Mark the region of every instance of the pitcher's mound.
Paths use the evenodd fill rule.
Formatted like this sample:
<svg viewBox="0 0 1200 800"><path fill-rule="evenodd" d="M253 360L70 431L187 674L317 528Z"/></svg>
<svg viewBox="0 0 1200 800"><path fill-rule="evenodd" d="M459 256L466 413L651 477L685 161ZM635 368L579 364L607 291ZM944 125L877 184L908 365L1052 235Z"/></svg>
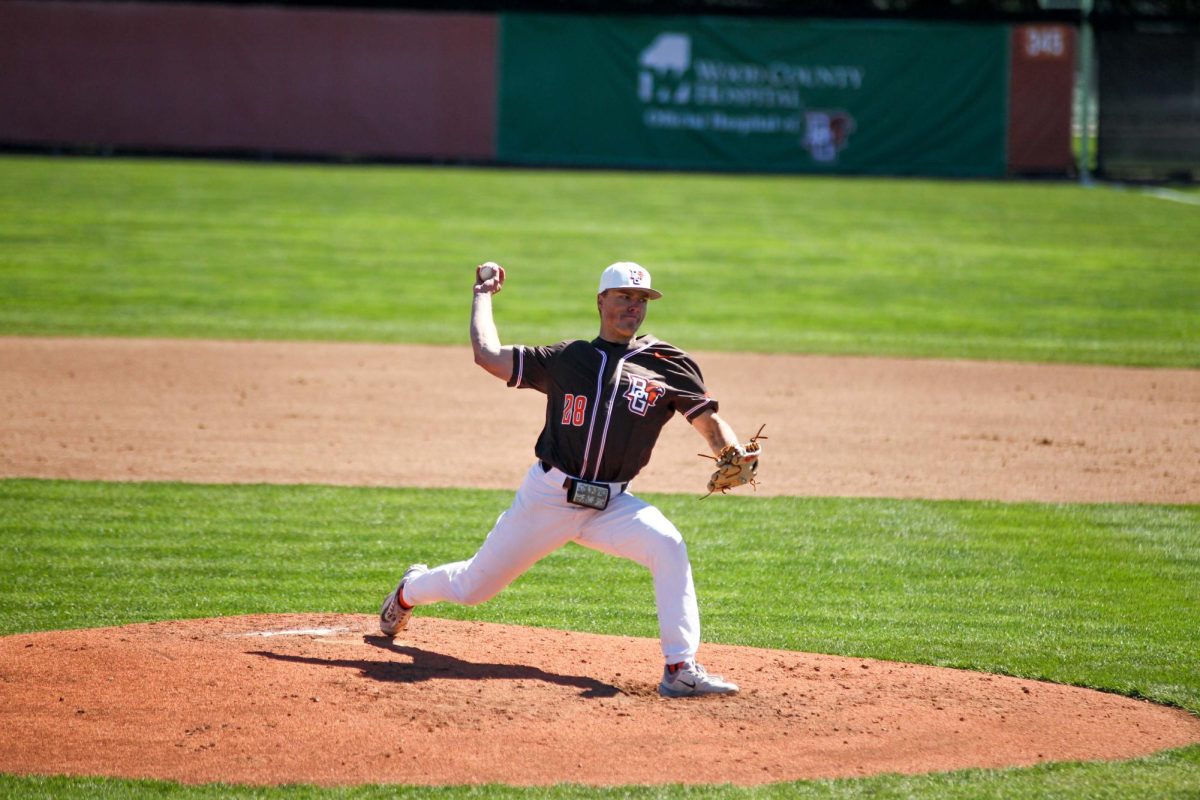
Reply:
<svg viewBox="0 0 1200 800"><path fill-rule="evenodd" d="M656 641L419 617L394 641L379 635L373 616L282 615L171 622L0 637L0 671L6 699L0 710L0 761L6 772L144 777L187 782L279 783L552 784L762 783L798 779L1033 764L1042 761L1128 758L1200 740L1200 721L1180 711L1089 690L947 669L709 644L702 648L701 661L743 687L736 697L666 700L655 693L661 667Z"/></svg>

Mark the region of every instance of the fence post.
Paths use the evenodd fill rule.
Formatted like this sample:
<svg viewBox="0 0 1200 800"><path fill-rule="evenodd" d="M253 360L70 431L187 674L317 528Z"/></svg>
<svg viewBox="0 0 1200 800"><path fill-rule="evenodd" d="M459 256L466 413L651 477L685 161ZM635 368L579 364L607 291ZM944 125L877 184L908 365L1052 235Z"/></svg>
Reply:
<svg viewBox="0 0 1200 800"><path fill-rule="evenodd" d="M1081 185L1090 186L1094 183L1090 172L1091 140L1092 89L1094 66L1094 45L1092 21L1093 0L1081 0L1081 39L1079 68L1081 84L1079 113L1081 129L1081 135L1079 157L1079 173Z"/></svg>

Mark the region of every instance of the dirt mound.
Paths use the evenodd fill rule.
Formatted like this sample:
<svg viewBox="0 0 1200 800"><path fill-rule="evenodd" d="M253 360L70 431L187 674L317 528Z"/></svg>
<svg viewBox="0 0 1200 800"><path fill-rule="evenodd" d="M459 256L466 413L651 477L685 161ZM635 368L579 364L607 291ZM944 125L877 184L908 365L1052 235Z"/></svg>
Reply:
<svg viewBox="0 0 1200 800"><path fill-rule="evenodd" d="M282 615L141 624L117 628L26 634L0 638L0 676L6 701L0 706L0 761L6 772L144 777L186 782L357 784L383 782L426 785L501 782L508 784L757 784L798 779L1025 765L1047 761L1127 758L1200 741L1200 721L1181 711L1090 690L949 669L709 644L700 652L705 663L743 686L737 697L669 700L656 696L660 662L657 641L415 617L411 629L393 640L378 635L373 616Z"/></svg>

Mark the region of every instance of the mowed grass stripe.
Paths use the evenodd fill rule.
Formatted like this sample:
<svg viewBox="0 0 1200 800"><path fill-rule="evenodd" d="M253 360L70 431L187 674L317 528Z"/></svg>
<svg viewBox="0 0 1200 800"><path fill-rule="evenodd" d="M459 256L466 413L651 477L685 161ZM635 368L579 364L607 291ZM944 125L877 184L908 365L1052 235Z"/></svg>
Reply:
<svg viewBox="0 0 1200 800"><path fill-rule="evenodd" d="M239 787L224 785L184 786L167 782L55 777L21 778L0 774L0 797L54 799L66 797L118 800L129 798L168 798L172 800L244 799L249 800L380 800L398 798L429 800L744 800L912 800L917 797L944 800L1026 800L1036 798L1071 800L1190 800L1200 784L1200 746L1118 763L1058 763L1022 769L969 770L918 776L888 775L859 779L782 783L749 788L727 786L598 787L569 785L523 788L495 785L446 787L368 786L326 788L309 786Z"/></svg>
<svg viewBox="0 0 1200 800"><path fill-rule="evenodd" d="M1193 255L1200 250L1200 209L1140 194L1059 184L313 165L4 156L0 166L0 333L462 343L472 265L491 258L510 267L510 290L498 300L501 328L507 340L541 343L584 334L596 326L591 290L603 265L632 258L649 267L668 298L654 306L647 329L692 349L957 357L1164 366L1200 365L1200 318L1194 313L1200 282Z"/></svg>

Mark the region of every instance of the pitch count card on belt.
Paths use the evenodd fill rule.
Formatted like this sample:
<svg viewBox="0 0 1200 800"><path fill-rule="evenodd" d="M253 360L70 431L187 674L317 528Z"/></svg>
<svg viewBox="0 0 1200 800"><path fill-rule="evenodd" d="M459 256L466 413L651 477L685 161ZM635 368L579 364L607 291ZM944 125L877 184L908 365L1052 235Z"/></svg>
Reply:
<svg viewBox="0 0 1200 800"><path fill-rule="evenodd" d="M577 479L570 481L567 490L567 499L570 503L603 511L607 506L610 498L610 486L605 483L594 483Z"/></svg>

